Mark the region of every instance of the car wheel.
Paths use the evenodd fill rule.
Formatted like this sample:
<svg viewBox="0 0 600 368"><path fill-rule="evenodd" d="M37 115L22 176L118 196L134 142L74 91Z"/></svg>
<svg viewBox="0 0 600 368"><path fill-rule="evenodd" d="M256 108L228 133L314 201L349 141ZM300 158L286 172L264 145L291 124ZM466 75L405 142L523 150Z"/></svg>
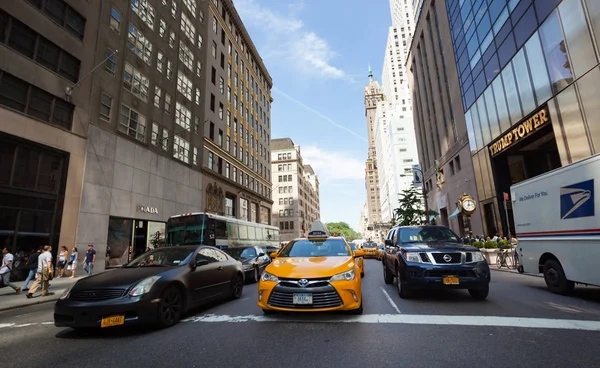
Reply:
<svg viewBox="0 0 600 368"><path fill-rule="evenodd" d="M361 278L364 278L365 273L363 272L361 272Z"/></svg>
<svg viewBox="0 0 600 368"><path fill-rule="evenodd" d="M562 267L557 260L552 259L547 261L546 261L543 267L544 278L548 289L552 292L556 294L563 295L567 295L573 292L574 288L574 282L567 280Z"/></svg>
<svg viewBox="0 0 600 368"><path fill-rule="evenodd" d="M276 311L272 310L262 309L264 315L272 315L276 314Z"/></svg>
<svg viewBox="0 0 600 368"><path fill-rule="evenodd" d="M401 278L400 270L397 270L397 274L396 275L397 281L396 281L398 293L400 297L404 299L409 298L412 296L412 291Z"/></svg>
<svg viewBox="0 0 600 368"><path fill-rule="evenodd" d="M258 266L255 266L253 274L253 283L258 283L260 277L259 270Z"/></svg>
<svg viewBox="0 0 600 368"><path fill-rule="evenodd" d="M163 328L172 326L179 321L184 311L184 300L183 295L179 288L173 285L168 287L163 291L158 308L158 320L159 326Z"/></svg>
<svg viewBox="0 0 600 368"><path fill-rule="evenodd" d="M231 281L231 291L230 291L232 300L233 299L238 299L241 297L243 289L243 279L241 275L237 273L236 273Z"/></svg>
<svg viewBox="0 0 600 368"><path fill-rule="evenodd" d="M485 300L487 297L489 293L489 285L484 288L472 289L468 289L469 292L472 297L473 298L479 300Z"/></svg>
<svg viewBox="0 0 600 368"><path fill-rule="evenodd" d="M389 271L384 261L383 266L383 272L384 280L385 284L392 284L393 282L394 277Z"/></svg>

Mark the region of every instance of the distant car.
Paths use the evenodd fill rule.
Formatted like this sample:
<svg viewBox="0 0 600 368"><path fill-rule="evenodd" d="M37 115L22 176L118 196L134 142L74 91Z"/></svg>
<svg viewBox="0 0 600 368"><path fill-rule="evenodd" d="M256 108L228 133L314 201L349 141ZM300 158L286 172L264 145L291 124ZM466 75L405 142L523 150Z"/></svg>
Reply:
<svg viewBox="0 0 600 368"><path fill-rule="evenodd" d="M218 249L207 246L177 246L154 249L140 256L121 268L97 274L81 279L63 293L55 305L54 322L57 327L87 328L94 327L103 328L122 325L149 324L166 327L176 324L187 310L210 301L225 297L237 300L242 295L244 275L241 263Z"/></svg>
<svg viewBox="0 0 600 368"><path fill-rule="evenodd" d="M364 268L364 262L363 257L357 257L355 258L358 266L361 272L361 278L364 277L365 273ZM352 250L353 252L357 250L356 244L353 242L349 242L348 244Z"/></svg>
<svg viewBox="0 0 600 368"><path fill-rule="evenodd" d="M260 279L261 274L271 261L265 250L254 246L248 247L238 247L240 248L233 247L224 249L224 252L242 263L245 275L245 279L253 283L257 283Z"/></svg>
<svg viewBox="0 0 600 368"><path fill-rule="evenodd" d="M385 248L383 244L380 244L377 248L376 259L378 260L382 260L383 258L384 250Z"/></svg>
<svg viewBox="0 0 600 368"><path fill-rule="evenodd" d="M490 273L489 265L478 248L465 245L459 242L459 237L449 228L442 226L427 226L396 227L391 229L385 240L386 246L383 262L383 268L384 280L386 284L392 284L395 277L399 296L404 299L412 296L413 290L421 288L436 289L467 289L474 299L486 299L489 293Z"/></svg>
<svg viewBox="0 0 600 368"><path fill-rule="evenodd" d="M376 258L377 256L377 244L373 242L366 242L368 243L364 243L363 248L362 248L365 254L365 258Z"/></svg>

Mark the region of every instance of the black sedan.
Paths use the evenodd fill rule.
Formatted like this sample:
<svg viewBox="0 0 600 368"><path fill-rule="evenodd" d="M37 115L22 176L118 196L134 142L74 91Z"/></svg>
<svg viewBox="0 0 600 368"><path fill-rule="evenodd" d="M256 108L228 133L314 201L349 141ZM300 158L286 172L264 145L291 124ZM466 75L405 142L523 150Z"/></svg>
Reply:
<svg viewBox="0 0 600 368"><path fill-rule="evenodd" d="M65 292L56 303L54 315L55 326L62 327L83 328L141 324L154 324L160 327L168 327L178 322L186 311L201 304L221 298L237 299L241 297L244 281L244 275L241 263L218 249L207 246L179 246L155 249L140 256L121 268L91 276L81 279Z"/></svg>
<svg viewBox="0 0 600 368"><path fill-rule="evenodd" d="M385 239L386 249L383 257L383 272L385 284L391 284L395 279L400 298L410 298L414 289L467 289L473 298L482 300L488 297L491 276L489 266L481 251L477 248L460 243L459 238L451 229L443 226L409 226L392 228Z"/></svg>
<svg viewBox="0 0 600 368"><path fill-rule="evenodd" d="M225 252L232 257L242 263L246 279L253 283L257 283L265 268L270 264L271 260L265 250L255 246L248 247L236 247L223 249Z"/></svg>

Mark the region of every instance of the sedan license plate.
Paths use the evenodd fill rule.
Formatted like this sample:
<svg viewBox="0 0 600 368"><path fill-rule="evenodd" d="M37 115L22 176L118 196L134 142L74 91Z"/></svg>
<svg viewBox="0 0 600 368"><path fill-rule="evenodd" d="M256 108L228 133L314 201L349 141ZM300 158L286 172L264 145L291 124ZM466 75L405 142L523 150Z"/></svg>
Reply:
<svg viewBox="0 0 600 368"><path fill-rule="evenodd" d="M101 328L111 327L114 326L123 325L125 321L125 317L124 315L120 315L118 316L113 316L102 318L101 323Z"/></svg>
<svg viewBox="0 0 600 368"><path fill-rule="evenodd" d="M455 276L447 276L443 277L443 283L446 285L458 285L459 283L459 277Z"/></svg>
<svg viewBox="0 0 600 368"><path fill-rule="evenodd" d="M293 304L305 304L303 305L309 304L313 304L313 298L312 294L302 294L297 293L293 294Z"/></svg>

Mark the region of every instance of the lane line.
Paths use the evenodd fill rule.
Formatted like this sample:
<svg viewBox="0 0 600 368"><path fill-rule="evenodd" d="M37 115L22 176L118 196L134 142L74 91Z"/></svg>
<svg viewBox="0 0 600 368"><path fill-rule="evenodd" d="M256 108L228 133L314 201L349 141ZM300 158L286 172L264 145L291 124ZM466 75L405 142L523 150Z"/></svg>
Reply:
<svg viewBox="0 0 600 368"><path fill-rule="evenodd" d="M556 319L511 317L477 316L433 315L381 314L375 314L335 318L331 316L320 318L303 318L307 315L293 317L285 316L277 316L245 315L234 316L230 315L209 315L187 318L184 322L218 322L233 323L252 322L317 323L354 323L377 324L409 324L432 325L450 325L484 327L503 327L570 330L595 331L600 332L600 321Z"/></svg>
<svg viewBox="0 0 600 368"><path fill-rule="evenodd" d="M399 314L401 314L401 312L396 304L387 292L383 287L380 287L381 290L384 294L386 298L391 305L396 311Z"/></svg>

